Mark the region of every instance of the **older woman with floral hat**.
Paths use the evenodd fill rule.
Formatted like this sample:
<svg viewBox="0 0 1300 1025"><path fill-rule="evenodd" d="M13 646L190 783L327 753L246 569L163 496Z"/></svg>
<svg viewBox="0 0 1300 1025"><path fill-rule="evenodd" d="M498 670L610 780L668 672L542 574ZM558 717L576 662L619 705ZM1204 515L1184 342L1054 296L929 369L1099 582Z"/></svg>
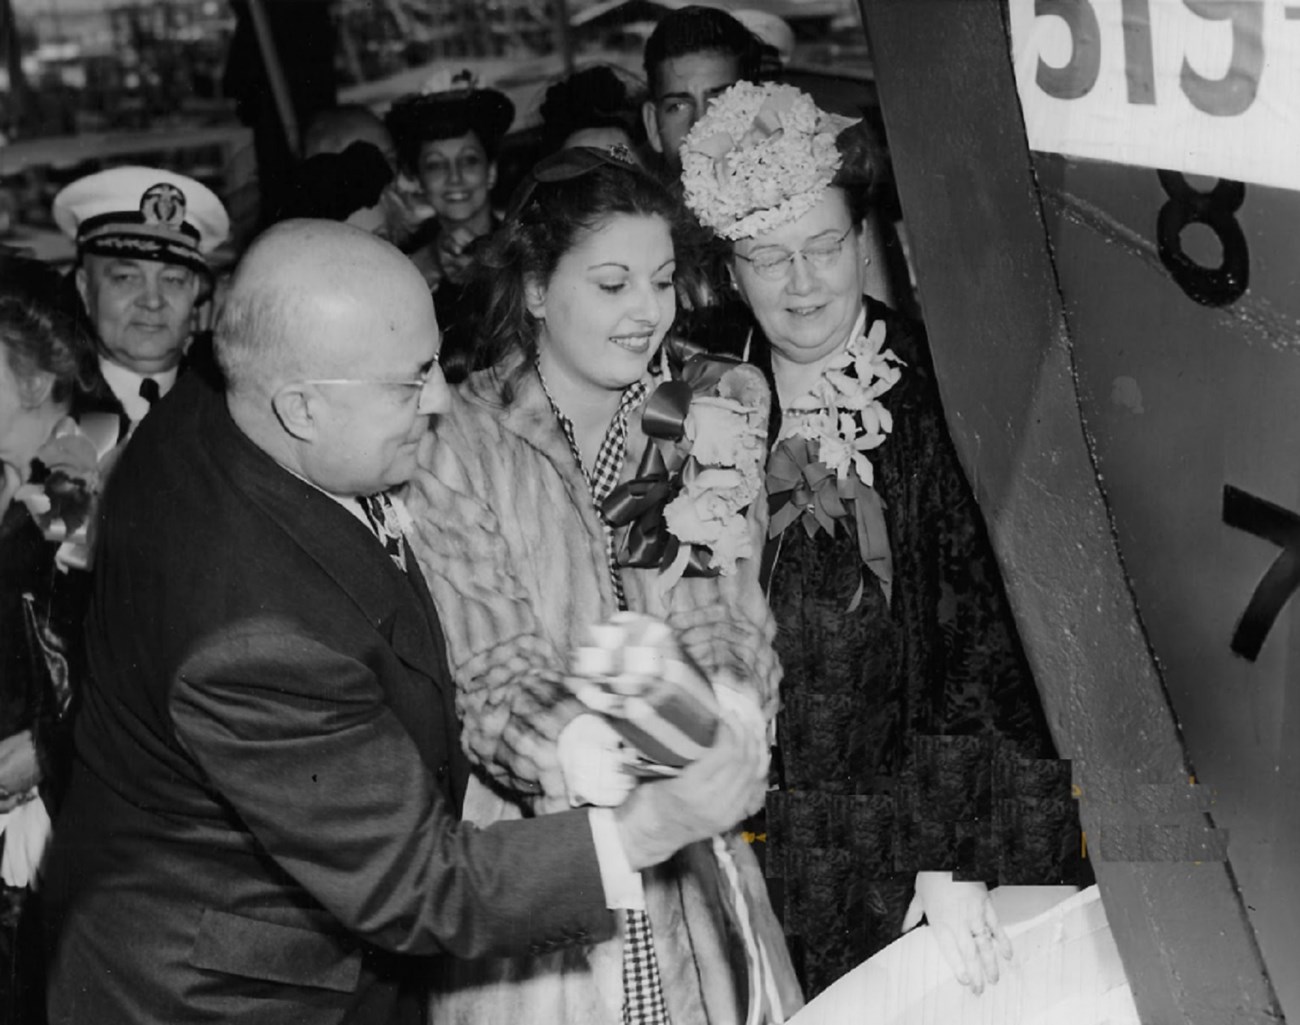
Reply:
<svg viewBox="0 0 1300 1025"><path fill-rule="evenodd" d="M568 75L552 83L546 90L540 109L543 152L548 154L567 147L590 146L609 148L622 145L629 153L638 155L646 139L640 113L644 89L628 72L611 65L593 65Z"/></svg>
<svg viewBox="0 0 1300 1025"><path fill-rule="evenodd" d="M720 96L687 136L682 149L685 200L701 222L730 247L730 278L754 319L747 357L768 372L775 395L765 489L772 514L764 564L784 672L777 732L780 778L767 806L767 868L775 890L783 894L785 932L810 997L925 915L958 977L976 991L996 980L1010 946L988 897L988 884L1072 882L1080 844L1067 764L1059 762L1015 628L980 513L948 435L922 331L868 295L867 175L843 154L852 121L817 109L810 97L791 86L739 84Z"/></svg>

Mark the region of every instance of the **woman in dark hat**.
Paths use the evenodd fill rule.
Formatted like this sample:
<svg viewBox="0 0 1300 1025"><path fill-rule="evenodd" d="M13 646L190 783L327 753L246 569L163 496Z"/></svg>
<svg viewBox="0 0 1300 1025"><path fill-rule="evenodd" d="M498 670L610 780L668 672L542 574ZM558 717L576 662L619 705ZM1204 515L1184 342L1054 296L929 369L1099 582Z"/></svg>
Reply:
<svg viewBox="0 0 1300 1025"><path fill-rule="evenodd" d="M295 218L317 218L345 222L386 239L390 236L383 203L385 191L393 179L392 169L380 149L371 142L355 141L340 152L322 152L307 158L297 168L274 220L279 221Z"/></svg>
<svg viewBox="0 0 1300 1025"><path fill-rule="evenodd" d="M453 325L476 242L490 233L496 224L489 197L497 179L496 152L514 117L514 104L498 90L477 88L472 74L466 70L446 81L429 82L422 92L397 99L387 114L386 123L394 139L403 173L417 182L435 215L427 233L421 232L409 254L433 290L439 323L445 329Z"/></svg>
<svg viewBox="0 0 1300 1025"><path fill-rule="evenodd" d="M640 154L645 141L644 128L640 112L646 90L632 75L609 65L595 65L576 72L552 83L547 89L540 108L544 151L549 154L565 147L588 146L607 148L620 145L636 156L637 163L643 163Z"/></svg>

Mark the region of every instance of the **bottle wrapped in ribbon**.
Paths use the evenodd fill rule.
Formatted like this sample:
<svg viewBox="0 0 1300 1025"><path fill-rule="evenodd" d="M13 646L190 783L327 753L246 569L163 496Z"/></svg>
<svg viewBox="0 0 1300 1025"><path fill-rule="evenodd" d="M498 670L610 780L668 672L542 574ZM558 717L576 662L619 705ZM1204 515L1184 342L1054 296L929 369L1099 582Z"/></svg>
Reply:
<svg viewBox="0 0 1300 1025"><path fill-rule="evenodd" d="M711 686L701 669L678 645L669 627L658 619L637 613L619 612L604 623L591 627L587 643L574 650L567 680L576 697L592 711L605 717L624 740L641 754L647 775L681 768L699 758L714 742L721 711Z"/></svg>
<svg viewBox="0 0 1300 1025"><path fill-rule="evenodd" d="M666 775L696 760L712 745L724 713L712 685L698 665L680 647L671 629L661 620L639 613L621 612L589 630L588 642L573 651L568 684L582 703L603 717L643 759L633 770L643 775ZM768 904L763 878L754 856L737 832L732 831L709 841L716 867L719 902L745 956L748 987L745 1025L780 1025L802 1001L777 920Z"/></svg>

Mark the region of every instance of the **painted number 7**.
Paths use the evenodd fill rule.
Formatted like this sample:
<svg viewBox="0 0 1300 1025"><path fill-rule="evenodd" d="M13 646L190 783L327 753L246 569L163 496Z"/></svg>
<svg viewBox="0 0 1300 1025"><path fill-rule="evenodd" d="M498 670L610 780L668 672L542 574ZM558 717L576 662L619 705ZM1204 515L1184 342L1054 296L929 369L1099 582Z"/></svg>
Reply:
<svg viewBox="0 0 1300 1025"><path fill-rule="evenodd" d="M1181 91L1197 109L1209 115L1227 117L1243 114L1255 100L1264 63L1263 32L1263 0L1181 0L1188 11L1207 21L1231 21L1232 49L1228 71L1219 79L1205 78L1184 57L1180 73ZM1035 17L1056 16L1065 21L1071 36L1071 57L1065 65L1055 68L1039 58L1035 82L1047 95L1060 99L1078 99L1093 90L1101 71L1101 30L1092 0L1034 0ZM1138 106L1156 103L1150 0L1120 0L1128 103Z"/></svg>

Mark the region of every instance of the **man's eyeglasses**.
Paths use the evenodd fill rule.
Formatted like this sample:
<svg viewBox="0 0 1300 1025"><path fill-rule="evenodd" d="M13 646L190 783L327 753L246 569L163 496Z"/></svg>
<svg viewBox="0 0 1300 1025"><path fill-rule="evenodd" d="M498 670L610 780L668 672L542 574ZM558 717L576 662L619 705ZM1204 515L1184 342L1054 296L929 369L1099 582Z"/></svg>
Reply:
<svg viewBox="0 0 1300 1025"><path fill-rule="evenodd" d="M317 379L305 380L299 383L320 386L377 385L396 390L408 391L423 400L429 387L434 383L442 379L442 370L439 356L435 355L423 376L417 379L349 378Z"/></svg>
<svg viewBox="0 0 1300 1025"><path fill-rule="evenodd" d="M828 270L841 255L846 240L853 229L851 225L844 233L837 238L818 241L799 250L794 251L774 247L762 249L757 255L752 257L734 253L735 257L748 263L759 277L771 281L781 280L790 272L796 257L801 257L811 269Z"/></svg>

